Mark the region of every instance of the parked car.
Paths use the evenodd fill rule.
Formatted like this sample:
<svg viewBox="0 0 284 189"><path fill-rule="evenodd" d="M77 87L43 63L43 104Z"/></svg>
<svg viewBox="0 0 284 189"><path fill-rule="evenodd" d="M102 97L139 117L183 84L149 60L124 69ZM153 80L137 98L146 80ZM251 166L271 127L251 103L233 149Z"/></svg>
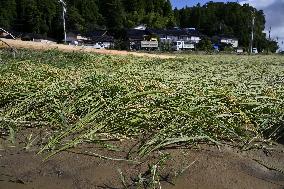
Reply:
<svg viewBox="0 0 284 189"><path fill-rule="evenodd" d="M252 51L252 53L257 54L258 54L258 52L257 48L253 48Z"/></svg>

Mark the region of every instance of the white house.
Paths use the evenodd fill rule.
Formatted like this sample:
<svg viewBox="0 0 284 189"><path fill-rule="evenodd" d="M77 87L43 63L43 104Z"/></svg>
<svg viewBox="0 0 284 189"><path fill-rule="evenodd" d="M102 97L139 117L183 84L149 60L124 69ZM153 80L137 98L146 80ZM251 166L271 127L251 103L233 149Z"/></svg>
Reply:
<svg viewBox="0 0 284 189"><path fill-rule="evenodd" d="M68 44L73 45L79 45L83 44L84 39L85 40L88 40L88 38L77 32L68 32L66 35L66 40Z"/></svg>
<svg viewBox="0 0 284 189"><path fill-rule="evenodd" d="M200 34L195 29L189 28L182 29L176 28L172 29L166 29L162 30L148 29L149 33L150 33L159 37L159 38L162 43L170 43L172 44L174 49L176 50L187 49L194 49L196 45L196 44L200 42L201 38Z"/></svg>
<svg viewBox="0 0 284 189"><path fill-rule="evenodd" d="M221 36L220 39L220 43L229 44L231 44L233 48L237 48L238 46L238 39L231 37Z"/></svg>
<svg viewBox="0 0 284 189"><path fill-rule="evenodd" d="M105 30L96 30L91 32L90 32L85 36L87 36L87 40L84 40L84 44L87 46L92 47L98 49L109 49L113 47L114 45L114 37L108 34L109 33Z"/></svg>
<svg viewBox="0 0 284 189"><path fill-rule="evenodd" d="M68 32L67 35L67 40L68 44L73 45L85 45L83 46L99 49L108 49L113 47L114 43L114 38L111 36L107 34L109 33L105 30L95 30L84 35L74 32Z"/></svg>

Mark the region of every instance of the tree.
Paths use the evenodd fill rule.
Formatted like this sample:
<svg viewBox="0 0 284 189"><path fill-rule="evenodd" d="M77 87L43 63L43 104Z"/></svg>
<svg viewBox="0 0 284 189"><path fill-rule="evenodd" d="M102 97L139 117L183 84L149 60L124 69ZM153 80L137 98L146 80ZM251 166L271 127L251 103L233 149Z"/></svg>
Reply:
<svg viewBox="0 0 284 189"><path fill-rule="evenodd" d="M111 30L116 37L122 37L122 28L130 28L140 24L145 24L149 27L156 28L170 28L177 26L182 28L195 27L202 33L210 37L221 34L232 35L239 39L240 46L248 49L250 42L250 38L252 27L252 13L254 13L255 19L254 34L255 36L254 45L261 51L268 49L274 51L277 46L276 42L268 41L263 33L265 26L265 16L263 11L256 9L248 4L241 5L233 2L224 3L211 1L202 6L198 4L192 7L185 7L179 10L177 9L172 10L171 0L65 0L67 4L66 26L69 31L87 32L100 28L105 28ZM15 30L21 32L28 32L42 34L61 40L63 36L62 19L62 8L57 0L0 0L0 26L10 30Z"/></svg>
<svg viewBox="0 0 284 189"><path fill-rule="evenodd" d="M265 48L266 52L270 52L275 53L279 48L279 47L277 42L273 40L267 40L266 50Z"/></svg>
<svg viewBox="0 0 284 189"><path fill-rule="evenodd" d="M79 12L79 11L76 7L72 6L69 6L67 14L67 30L69 30L79 32L84 30L85 19L82 16Z"/></svg>
<svg viewBox="0 0 284 189"><path fill-rule="evenodd" d="M254 32L255 38L254 43L260 46L258 48L264 48L269 43L263 43L266 39L262 32L265 27L265 16L263 12L254 8L247 4L241 5L238 3L230 2L226 3L218 2L213 2L211 1L201 7L199 3L193 7L186 7L180 10L179 11L175 10L175 17L178 22L180 27L194 27L204 34L210 37L221 34L234 36L239 39L239 44L243 47L248 48L250 43L250 37L252 28L252 17L254 12L255 20Z"/></svg>
<svg viewBox="0 0 284 189"><path fill-rule="evenodd" d="M101 4L100 11L103 16L106 25L109 29L114 30L120 29L123 28L125 20L125 15L123 5L121 1L122 0L101 0Z"/></svg>
<svg viewBox="0 0 284 189"><path fill-rule="evenodd" d="M7 29L11 29L15 21L14 17L15 18L17 14L16 9L16 4L15 0L0 0L0 26L5 28Z"/></svg>
<svg viewBox="0 0 284 189"><path fill-rule="evenodd" d="M209 38L206 37L202 39L197 45L197 49L203 51L209 52L213 50L213 46Z"/></svg>

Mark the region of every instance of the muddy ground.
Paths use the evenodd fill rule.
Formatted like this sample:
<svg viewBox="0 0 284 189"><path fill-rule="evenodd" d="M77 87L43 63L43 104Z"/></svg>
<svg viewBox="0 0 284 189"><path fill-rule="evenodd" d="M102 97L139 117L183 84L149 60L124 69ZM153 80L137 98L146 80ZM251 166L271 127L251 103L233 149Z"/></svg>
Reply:
<svg viewBox="0 0 284 189"><path fill-rule="evenodd" d="M114 142L123 149L118 152L113 152L102 149L96 145L92 144L81 146L58 154L44 161L47 154L37 154L40 146L33 146L25 149L24 139L18 140L14 146L1 139L1 132L0 135L0 189L91 189L95 188L108 189L115 189L126 188L137 188L136 184L139 173L146 180L145 185L151 176L148 171L148 164L154 165L162 154L170 154L164 165L158 166L158 173L162 188L169 189L242 189L284 189L284 146L280 144L276 144L265 148L246 150L226 145L220 147L204 145L194 146L196 147L166 149L160 152L155 152L148 157L137 160L142 163L122 161L116 161L119 159L127 159L129 156L129 151L135 143L134 141L128 141ZM32 42L24 42L16 40L4 40L10 45L17 48L24 48L40 50L52 49L56 49L64 51L73 51L92 52L106 54L112 54L142 56L165 58L175 58L175 56L159 55L155 55L122 51L101 50L63 45L50 45ZM112 160L95 156L92 153L98 154L116 159ZM125 183L123 183L118 170L120 169L125 178Z"/></svg>
<svg viewBox="0 0 284 189"><path fill-rule="evenodd" d="M134 184L140 172L143 178L147 178L151 177L147 172L148 168L148 164L155 164L157 157L166 154L170 155L164 165L158 166L158 173L162 188L169 189L181 189L185 188L196 189L224 189L228 188L233 189L284 189L284 147L279 144L269 147L269 149L253 149L244 151L234 147L222 146L219 149L215 146L202 145L186 148L178 148L166 149L160 152L156 152L152 154L147 158L139 159L143 163L120 161L108 160L89 155L91 152L108 157L126 159L129 157L129 150L134 142L127 141L117 142L117 145L125 147L119 152L111 152L92 144L81 146L58 154L45 161L42 161L46 154L37 155L38 149L34 148L24 149L24 145L19 144L12 147L2 140L1 144L0 159L0 189L70 189L89 189L94 188L117 189L124 188L122 180L118 171L119 168L124 176L126 185L130 188L137 188L137 185Z"/></svg>
<svg viewBox="0 0 284 189"><path fill-rule="evenodd" d="M129 156L129 151L135 143L134 141L126 141L115 142L115 144L123 148L120 152L114 152L108 151L93 144L84 145L58 154L44 161L47 154L37 154L40 146L36 145L25 149L24 139L17 141L15 145L8 144L3 138L2 140L0 132L0 189L91 189L95 188L108 189L115 189L126 188L137 188L137 180L139 173L146 180L144 184L147 184L151 176L148 171L148 164L152 165L159 160L157 157L163 154L169 154L169 158L164 165L158 166L157 174L162 188L169 189L241 189L284 189L284 146L280 144L276 144L265 148L246 150L226 145L221 146L218 148L215 146L201 145L195 147L166 149L162 151L153 153L149 157L136 160L142 163L123 161L116 161L119 159L127 159ZM7 43L18 48L43 49L52 49L56 48L65 51L76 51L93 52L107 54L124 54L128 56L129 52L123 51L92 50L79 47L68 46L64 45L43 45L39 43L8 40ZM131 53L133 55L166 58L171 58L168 56ZM116 159L112 160L95 156L92 153L98 154ZM125 177L125 182L123 183L119 172L119 168Z"/></svg>

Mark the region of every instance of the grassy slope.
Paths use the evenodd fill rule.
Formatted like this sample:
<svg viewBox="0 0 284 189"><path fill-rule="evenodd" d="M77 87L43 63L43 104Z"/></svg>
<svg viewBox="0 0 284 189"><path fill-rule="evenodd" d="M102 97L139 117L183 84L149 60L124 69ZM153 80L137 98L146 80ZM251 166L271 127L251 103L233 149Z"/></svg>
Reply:
<svg viewBox="0 0 284 189"><path fill-rule="evenodd" d="M24 128L28 125L39 127L47 127L51 132L48 142L42 149L50 149L63 150L76 144L84 142L98 142L107 138L121 138L130 137L137 138L146 137L139 149L139 154L144 155L155 149L176 143L192 143L200 141L210 141L214 143L227 141L242 142L250 141L254 137L264 137L276 139L283 135L284 95L284 57L276 56L192 56L174 60L145 59L141 58L112 56L76 53L63 53L55 51L40 52L20 51L15 60L5 51L0 51L2 63L0 67L0 128L4 134Z"/></svg>

